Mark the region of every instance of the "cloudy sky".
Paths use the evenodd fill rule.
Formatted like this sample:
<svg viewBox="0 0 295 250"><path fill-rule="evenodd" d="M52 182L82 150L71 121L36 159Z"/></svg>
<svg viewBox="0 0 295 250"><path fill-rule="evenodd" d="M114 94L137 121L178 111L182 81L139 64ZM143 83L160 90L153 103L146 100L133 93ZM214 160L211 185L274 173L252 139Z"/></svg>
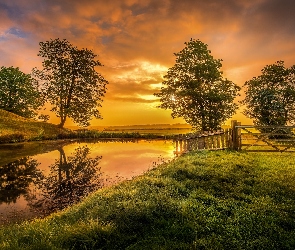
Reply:
<svg viewBox="0 0 295 250"><path fill-rule="evenodd" d="M175 62L175 57L172 53L178 52L184 48L184 43L192 38L198 39L207 44L215 58L223 59L223 65L222 69L225 77L241 86L248 80L255 76L259 75L261 70L265 65L274 63L279 60L284 60L287 67L295 64L295 0L144 0L0 0L0 66L10 66L19 67L24 73L30 73L33 67L41 67L42 60L37 55L39 48L39 42L57 38L66 39L79 48L89 48L99 55L98 59L105 66L99 68L100 73L109 81L108 89L101 110L104 120L93 120L91 125L126 125L130 124L183 123L183 119L174 119L170 118L170 112L156 108L158 104L153 94L159 90L163 76ZM233 118L247 122L239 112ZM58 122L52 117L51 122Z"/></svg>

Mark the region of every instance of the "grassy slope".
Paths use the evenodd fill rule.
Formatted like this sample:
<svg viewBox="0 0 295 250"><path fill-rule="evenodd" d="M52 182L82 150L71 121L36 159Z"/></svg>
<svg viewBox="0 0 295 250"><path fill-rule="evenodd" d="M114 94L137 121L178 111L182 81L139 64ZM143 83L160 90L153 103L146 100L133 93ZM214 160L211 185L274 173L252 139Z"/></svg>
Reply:
<svg viewBox="0 0 295 250"><path fill-rule="evenodd" d="M0 109L0 142L9 142L27 140L34 140L52 138L56 138L60 134L64 134L68 133L66 129L60 129L55 125L48 123L42 122L38 122L28 119L19 116L9 112Z"/></svg>
<svg viewBox="0 0 295 250"><path fill-rule="evenodd" d="M90 196L83 202L64 211L53 215L45 219L7 227L0 228L0 249L295 249L295 164L294 155L287 153L282 154L278 153L266 154L257 153L217 152L208 152L204 151L194 154L188 154L168 164L163 165L135 179L110 188L103 189Z"/></svg>

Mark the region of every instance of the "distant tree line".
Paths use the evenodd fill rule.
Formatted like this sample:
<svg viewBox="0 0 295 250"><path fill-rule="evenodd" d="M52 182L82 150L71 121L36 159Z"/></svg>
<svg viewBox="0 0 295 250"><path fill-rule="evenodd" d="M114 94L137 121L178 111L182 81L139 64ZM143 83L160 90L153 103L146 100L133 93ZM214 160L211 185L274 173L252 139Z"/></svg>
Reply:
<svg viewBox="0 0 295 250"><path fill-rule="evenodd" d="M40 43L39 56L43 58L42 69L33 68L32 74L26 74L13 67L1 67L0 74L0 108L24 117L30 118L35 117L45 103L51 103L51 109L60 119L59 127L63 127L68 117L72 118L74 122L82 126L87 126L92 117L101 118L101 114L97 108L101 106L108 82L101 74L97 72L95 67L102 66L91 49L78 49L66 40L56 39ZM162 83L163 87L155 96L159 97L161 102L159 107L165 109L172 109L172 118L181 117L197 130L215 130L221 128L222 124L236 112L239 106L235 100L241 88L230 80L223 78L222 65L222 60L213 58L207 44L195 39L191 39L180 52L174 54L176 58L175 66L169 68ZM274 64L265 66L261 75L245 82L245 98L240 102L245 108L243 112L246 116L252 119L256 125L281 125L294 124L295 120L295 65L289 68L284 67L284 61L279 61ZM39 119L48 120L48 115L40 114Z"/></svg>

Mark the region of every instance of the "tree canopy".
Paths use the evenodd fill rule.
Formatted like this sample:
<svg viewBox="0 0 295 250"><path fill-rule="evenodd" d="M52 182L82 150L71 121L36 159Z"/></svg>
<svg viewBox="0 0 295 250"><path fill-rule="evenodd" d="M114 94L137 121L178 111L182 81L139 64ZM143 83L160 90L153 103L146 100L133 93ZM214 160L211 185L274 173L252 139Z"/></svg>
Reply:
<svg viewBox="0 0 295 250"><path fill-rule="evenodd" d="M101 107L102 99L106 91L106 85L108 82L95 69L96 66L102 66L96 57L92 50L84 49L78 49L66 40L57 39L44 42L40 42L40 50L38 56L45 58L42 63L43 69L39 70L35 68L33 71L35 76L39 78L42 82L42 90L46 99L52 106L52 110L60 119L59 127L63 127L68 117L72 118L72 120L82 126L87 126L93 115L96 118L102 118L100 113L97 107Z"/></svg>
<svg viewBox="0 0 295 250"><path fill-rule="evenodd" d="M245 98L242 102L246 107L243 114L253 119L256 125L281 125L293 124L295 120L295 65L289 68L286 68L283 61L279 61L274 64L265 66L262 70L262 74L258 77L254 77L250 80L245 82L244 86L246 89L245 94L246 94Z"/></svg>
<svg viewBox="0 0 295 250"><path fill-rule="evenodd" d="M178 53L173 54L176 56L176 62L174 66L168 69L167 75L164 76L163 86L160 93L155 93L160 99L161 103L159 107L165 109L172 109L172 118L183 117L187 123L191 125L196 129L205 131L218 129L224 121L231 117L236 111L238 105L233 102L240 88L231 81L222 78L222 72L220 69L222 66L221 59L214 59L206 44L198 40L191 39L190 41L185 43L185 48Z"/></svg>
<svg viewBox="0 0 295 250"><path fill-rule="evenodd" d="M19 70L19 68L11 67L1 67L0 72L0 109L8 111L24 117L29 118L36 116L37 110L42 104L42 100L40 94L38 90L38 82L32 78L30 74L26 74Z"/></svg>

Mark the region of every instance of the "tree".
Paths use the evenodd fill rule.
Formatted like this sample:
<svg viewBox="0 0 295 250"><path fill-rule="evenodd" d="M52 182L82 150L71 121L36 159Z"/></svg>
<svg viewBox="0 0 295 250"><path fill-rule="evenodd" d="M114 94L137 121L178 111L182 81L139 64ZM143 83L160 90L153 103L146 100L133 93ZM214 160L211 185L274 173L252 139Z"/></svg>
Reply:
<svg viewBox="0 0 295 250"><path fill-rule="evenodd" d="M60 119L59 127L63 127L68 117L72 118L72 120L82 126L87 126L91 117L101 118L100 112L96 108L101 105L106 89L107 82L95 69L96 66L102 66L100 62L94 58L97 56L90 50L86 49L79 49L71 44L66 40L57 39L44 42L40 42L40 50L38 56L45 58L42 64L43 70L34 69L33 72L43 83L43 91L45 98L49 101L52 106L51 111L55 112Z"/></svg>
<svg viewBox="0 0 295 250"><path fill-rule="evenodd" d="M267 125L280 126L294 123L295 119L295 65L289 68L285 68L283 61L279 61L274 64L265 66L262 70L262 74L258 77L254 77L250 80L245 82L244 87L246 88L245 95L246 93L245 99L241 102L246 106L244 113L246 116L253 119L255 125Z"/></svg>
<svg viewBox="0 0 295 250"><path fill-rule="evenodd" d="M221 124L235 113L238 105L233 102L240 88L231 81L222 78L221 65L221 59L214 59L210 50L207 49L207 45L199 40L192 39L185 43L186 47L178 53L175 53L176 59L176 63L172 68L168 69L168 73L164 77L163 86L160 93L154 94L160 98L161 104L159 107L165 109L172 109L172 118L183 117L187 123L191 125L195 128L203 131L210 130L214 130L220 128Z"/></svg>
<svg viewBox="0 0 295 250"><path fill-rule="evenodd" d="M19 68L9 67L1 67L0 72L0 109L2 109L16 114L28 118L33 118L36 114L36 110L43 104L40 94L38 90L38 82L32 78L30 74L26 74L19 70Z"/></svg>

